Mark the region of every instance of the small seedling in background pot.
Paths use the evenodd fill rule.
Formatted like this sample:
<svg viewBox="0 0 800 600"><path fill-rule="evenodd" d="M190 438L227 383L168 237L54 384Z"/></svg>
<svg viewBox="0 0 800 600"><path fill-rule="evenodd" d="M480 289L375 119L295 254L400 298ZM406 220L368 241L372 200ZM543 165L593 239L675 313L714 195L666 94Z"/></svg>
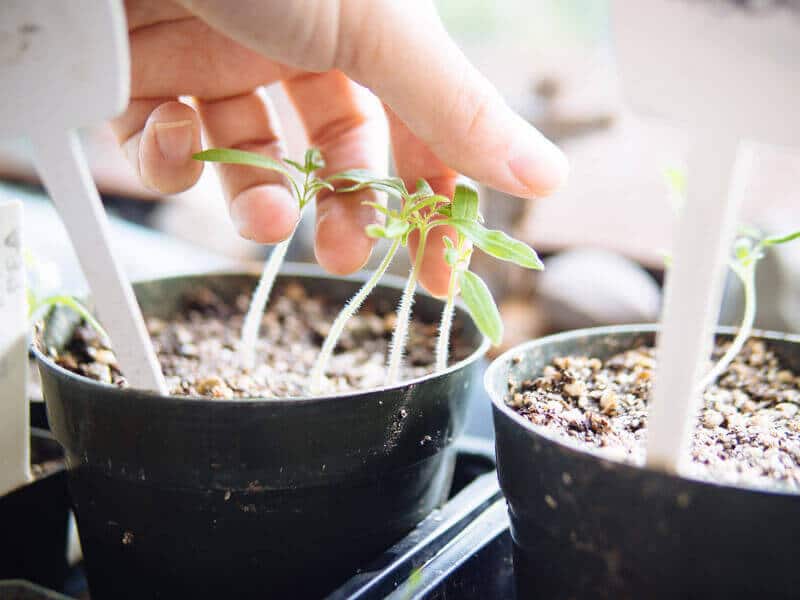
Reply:
<svg viewBox="0 0 800 600"><path fill-rule="evenodd" d="M764 257L767 249L787 243L800 238L800 231L778 236L765 237L758 229L745 225L739 227L738 234L728 266L740 281L743 287L744 305L742 320L736 334L729 347L717 363L712 366L699 383L696 390L699 395L725 371L744 346L752 331L756 315L757 300L755 276L757 265ZM675 212L680 211L684 204L686 187L686 174L681 168L671 167L663 172L670 194L671 202ZM671 256L664 252L664 261L667 268L671 266Z"/></svg>
<svg viewBox="0 0 800 600"><path fill-rule="evenodd" d="M75 298L69 295L54 293L50 293L60 287L60 278L55 264L41 262L29 252L25 250L24 257L26 270L27 288L28 319L32 324L47 316L53 308L61 306L71 309L88 325L94 329L106 345L110 345L109 337L102 326L86 307Z"/></svg>
<svg viewBox="0 0 800 600"><path fill-rule="evenodd" d="M306 151L303 164L289 159L275 160L256 153L233 149L210 149L193 155L194 160L251 166L277 172L285 176L298 203L301 219L305 208L322 189L334 190L332 184L315 174L326 165L318 149L312 148ZM294 234L275 246L264 266L263 272L255 289L243 323L240 348L240 362L245 369L253 369L255 362L255 348L262 319L274 283ZM299 179L292 173L289 167L296 169L302 175Z"/></svg>
<svg viewBox="0 0 800 600"><path fill-rule="evenodd" d="M486 283L477 275L468 269L474 246L497 259L509 261L528 269L540 270L544 267L536 252L528 245L498 230L489 230L483 226L479 210L478 192L472 187L464 184L457 184L452 203L437 209L443 219L435 221L436 225L452 225L456 230L457 236L455 241L445 237L445 260L451 268L447 297L442 314L436 348L436 371L442 371L447 367L450 333L456 293L460 288L460 294L473 320L480 331L496 345L502 342L503 324L497 307Z"/></svg>
<svg viewBox="0 0 800 600"><path fill-rule="evenodd" d="M398 380L407 334L414 294L428 233L435 222L436 213L434 209L437 205L450 202L448 198L435 194L425 180L418 180L416 191L412 194L398 177L377 178L365 170L353 170L329 177L329 181L339 180L352 181L352 185L341 190L345 192L372 189L400 198L403 206L399 209L390 209L376 203L366 202L385 216L385 224L370 224L365 229L369 236L378 239L385 239L390 242L390 246L379 266L361 288L345 306L333 323L312 371L310 389L312 395L320 392L329 361L347 322L357 311L388 269L399 247L407 245L410 234L415 230L419 231L419 240L417 248L417 256L401 298L388 361L388 383L394 383Z"/></svg>
<svg viewBox="0 0 800 600"><path fill-rule="evenodd" d="M740 228L740 235L735 242L733 255L729 262L729 267L741 282L743 287L744 305L742 321L735 336L727 350L717 363L709 370L698 385L698 393L700 393L723 373L742 349L752 331L756 314L756 284L755 277L757 264L765 255L765 251L769 248L787 243L800 238L800 231L781 236L764 237L756 230L750 227Z"/></svg>

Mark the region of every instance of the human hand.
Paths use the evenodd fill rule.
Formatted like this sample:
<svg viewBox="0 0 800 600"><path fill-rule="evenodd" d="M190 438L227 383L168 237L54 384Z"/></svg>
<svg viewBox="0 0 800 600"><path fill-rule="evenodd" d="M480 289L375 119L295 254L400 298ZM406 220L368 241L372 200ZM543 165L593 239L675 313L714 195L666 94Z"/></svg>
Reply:
<svg viewBox="0 0 800 600"><path fill-rule="evenodd" d="M426 178L437 193L452 196L457 171L510 194L528 198L549 194L566 179L567 163L560 151L526 122L510 110L490 83L471 66L441 25L431 1L394 2L390 0L179 0L130 0L126 3L132 62L131 100L127 111L111 123L122 146L146 186L167 194L190 188L200 176L204 164L190 157L201 149L201 123L210 146L246 149L276 158L283 156L278 115L257 89L280 80L300 116L312 145L320 149L327 163L324 175L348 169L363 168L379 173L385 170L386 116L398 173L412 190L418 177ZM281 177L271 172L238 165L218 166L232 219L242 236L263 243L275 243L291 235L299 215L297 205ZM347 274L365 265L374 243L364 232L364 226L379 219L374 208L362 204L363 199L378 200L370 190L352 194L321 193L318 198L315 251L319 264L332 273ZM433 294L446 294L449 271L443 257L443 240L447 227L432 230L420 280ZM196 109L178 101L178 96L193 96ZM353 81L371 89L372 95Z"/></svg>

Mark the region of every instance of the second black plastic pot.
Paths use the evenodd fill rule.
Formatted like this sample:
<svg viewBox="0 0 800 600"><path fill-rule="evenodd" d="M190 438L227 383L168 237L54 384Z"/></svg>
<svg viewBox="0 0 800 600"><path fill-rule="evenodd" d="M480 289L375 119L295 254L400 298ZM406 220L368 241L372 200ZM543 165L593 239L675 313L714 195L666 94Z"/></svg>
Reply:
<svg viewBox="0 0 800 600"><path fill-rule="evenodd" d="M800 495L728 486L678 477L601 458L581 445L535 425L504 404L509 376L519 381L539 376L553 357L574 354L604 358L635 346L654 343L653 327L627 326L575 331L539 339L510 350L494 362L486 373L486 386L492 396L499 480L508 504L514 548L514 566L519 598L797 598L800 593L800 571L796 566L800 550ZM773 334L759 334L791 370L800 370L800 338Z"/></svg>
<svg viewBox="0 0 800 600"><path fill-rule="evenodd" d="M346 579L356 568L403 536L445 499L451 482L454 454L451 444L463 429L467 399L476 380L477 363L488 346L463 312L459 312L465 335L475 348L469 358L438 374L386 388L336 396L298 399L217 401L197 398L170 397L100 384L64 370L39 353L43 390L53 434L65 448L72 494L93 600L133 598L219 598L318 597ZM227 299L255 283L251 275L227 274L159 280L135 286L144 313L165 318L173 314L183 293L195 286L208 286ZM358 279L283 275L278 282L295 279L307 289L343 302L359 287ZM440 301L421 295L415 304L415 314L435 320L441 307ZM397 286L383 286L374 292L375 300L394 304L400 296Z"/></svg>

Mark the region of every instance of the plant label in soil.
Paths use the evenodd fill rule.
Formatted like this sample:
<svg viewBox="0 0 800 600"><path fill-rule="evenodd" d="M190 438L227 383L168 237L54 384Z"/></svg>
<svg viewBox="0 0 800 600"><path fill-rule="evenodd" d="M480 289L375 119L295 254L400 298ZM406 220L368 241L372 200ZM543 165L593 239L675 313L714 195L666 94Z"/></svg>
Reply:
<svg viewBox="0 0 800 600"><path fill-rule="evenodd" d="M0 55L0 80L12 93L6 95L0 107L0 136L28 136L33 142L36 167L63 220L90 286L102 322L111 338L122 369L130 383L135 387L166 392L166 387L130 284L125 277L111 247L106 216L81 149L76 130L81 127L104 121L120 113L128 103L130 87L130 62L124 10L119 0L96 1L88 4L72 2L54 3L47 0L12 0L4 3Z"/></svg>
<svg viewBox="0 0 800 600"><path fill-rule="evenodd" d="M22 220L22 206L20 202L0 203L0 496L29 481L29 418L26 391L27 369L26 305L24 269L21 244Z"/></svg>

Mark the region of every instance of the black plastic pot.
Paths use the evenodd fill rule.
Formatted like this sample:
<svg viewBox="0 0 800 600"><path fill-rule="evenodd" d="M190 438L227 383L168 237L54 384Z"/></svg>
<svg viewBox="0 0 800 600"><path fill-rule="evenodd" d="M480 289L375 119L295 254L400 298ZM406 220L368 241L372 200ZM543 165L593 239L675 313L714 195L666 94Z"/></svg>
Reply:
<svg viewBox="0 0 800 600"><path fill-rule="evenodd" d="M32 481L0 497L0 579L23 579L60 590L67 575L68 566L66 557L69 507L66 476L60 448L47 431L31 429L31 463L42 468ZM0 591L0 598L6 597Z"/></svg>
<svg viewBox="0 0 800 600"><path fill-rule="evenodd" d="M216 401L201 398L167 397L137 390L122 390L77 376L37 353L49 420L56 438L65 448L72 494L93 600L133 598L212 598L319 597L353 574L356 568L398 540L447 497L455 461L452 443L464 426L467 397L476 381L476 365L488 346L462 311L465 333L476 349L469 358L438 374L390 387L344 395L317 398ZM167 318L175 311L180 296L192 286L208 286L227 299L255 282L253 275L221 274L198 277L181 277L137 284L136 292L145 314ZM307 271L278 280L296 279L308 289L344 302L359 287L359 279L306 275ZM422 294L415 304L415 314L435 320L442 304ZM372 298L395 303L401 293L396 285L377 288Z"/></svg>
<svg viewBox="0 0 800 600"><path fill-rule="evenodd" d="M69 600L68 597L23 580L6 580L0 582L0 597L3 600Z"/></svg>
<svg viewBox="0 0 800 600"><path fill-rule="evenodd" d="M575 331L543 338L508 351L491 365L484 380L493 400L499 480L508 504L514 548L514 566L519 598L797 598L800 594L800 571L797 566L800 543L800 495L727 486L677 477L600 458L571 440L560 439L546 429L535 426L504 404L508 375L520 379L538 376L552 357L576 353L603 358L636 345L655 342L653 327L624 326ZM800 370L800 338L773 334L758 334L793 369Z"/></svg>

